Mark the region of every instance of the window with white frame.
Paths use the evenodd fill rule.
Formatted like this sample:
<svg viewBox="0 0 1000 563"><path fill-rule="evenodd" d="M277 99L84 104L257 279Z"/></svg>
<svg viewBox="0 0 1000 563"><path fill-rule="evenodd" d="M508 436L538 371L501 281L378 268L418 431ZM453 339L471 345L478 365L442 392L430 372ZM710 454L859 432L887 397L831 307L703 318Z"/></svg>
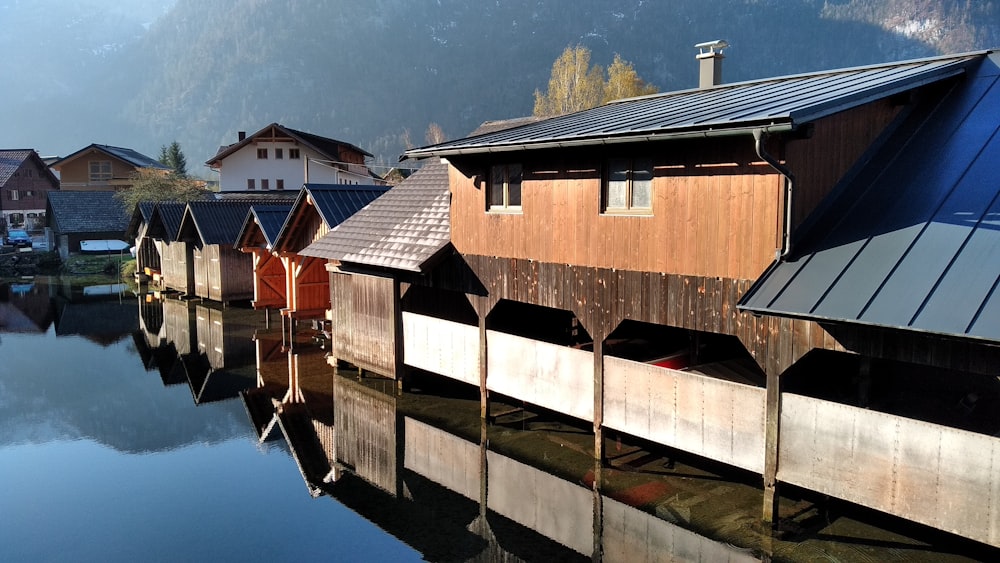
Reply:
<svg viewBox="0 0 1000 563"><path fill-rule="evenodd" d="M521 164L513 163L491 166L487 183L488 211L521 211L521 194L523 173Z"/></svg>
<svg viewBox="0 0 1000 563"><path fill-rule="evenodd" d="M652 185L653 169L652 158L611 158L607 162L602 191L603 209L604 213L650 213L652 209Z"/></svg>

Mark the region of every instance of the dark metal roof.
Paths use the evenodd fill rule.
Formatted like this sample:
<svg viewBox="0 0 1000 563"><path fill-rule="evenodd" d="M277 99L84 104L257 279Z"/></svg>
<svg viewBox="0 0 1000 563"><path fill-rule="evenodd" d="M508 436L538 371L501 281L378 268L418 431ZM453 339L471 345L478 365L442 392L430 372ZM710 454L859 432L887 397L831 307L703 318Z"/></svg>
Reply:
<svg viewBox="0 0 1000 563"><path fill-rule="evenodd" d="M120 200L114 197L114 192L106 191L53 191L48 192L48 216L53 229L62 234L77 233L87 233L126 232L130 218Z"/></svg>
<svg viewBox="0 0 1000 563"><path fill-rule="evenodd" d="M287 246L298 219L310 202L325 224L330 228L335 227L389 190L389 186L338 184L305 184L300 191L286 220L276 238L276 249Z"/></svg>
<svg viewBox="0 0 1000 563"><path fill-rule="evenodd" d="M271 123L258 131L233 144L221 146L216 155L206 162L209 167L218 163L241 148L251 143L256 139L266 134L273 135L275 130L288 137L292 138L316 151L331 160L342 161L341 148L347 148L368 157L374 156L368 152L355 145L341 141L289 128L277 123Z"/></svg>
<svg viewBox="0 0 1000 563"><path fill-rule="evenodd" d="M150 218L148 230L151 236L164 240L172 241L176 239L186 206L186 203L168 202L159 202L156 205Z"/></svg>
<svg viewBox="0 0 1000 563"><path fill-rule="evenodd" d="M360 264L418 272L450 242L450 226L448 165L434 160L427 164L417 172L300 252L304 255Z"/></svg>
<svg viewBox="0 0 1000 563"><path fill-rule="evenodd" d="M165 170L171 169L158 161L129 148L118 147L98 144L91 144L69 155L54 162L51 166L57 169L64 163L91 149L95 149L99 151L123 161L137 168L151 168Z"/></svg>
<svg viewBox="0 0 1000 563"><path fill-rule="evenodd" d="M716 86L711 88L681 91L616 101L602 106L517 127L406 151L402 158L420 158L479 153L645 141L661 139L746 133L755 128L767 128L773 131L792 129L799 125L964 72L965 67L982 57L981 52L782 77Z"/></svg>
<svg viewBox="0 0 1000 563"><path fill-rule="evenodd" d="M200 244L209 245L216 244L230 246L234 244L252 205L261 201L243 200L235 201L209 200L189 202L184 212L178 233L178 238L193 233L197 233ZM278 203L272 199L263 203L270 204ZM291 203L291 199L286 199L285 203Z"/></svg>
<svg viewBox="0 0 1000 563"><path fill-rule="evenodd" d="M1000 341L1000 220L1000 53L982 58L982 64L944 96L939 105L924 115L912 115L920 121L904 127L820 218L808 239L799 246L795 260L773 264L743 299L740 308L758 313L916 330L938 334Z"/></svg>
<svg viewBox="0 0 1000 563"><path fill-rule="evenodd" d="M263 237L265 245L269 249L273 248L278 235L292 208L291 204L284 205L252 205L237 238L237 246L242 246L249 236L252 229L259 229Z"/></svg>

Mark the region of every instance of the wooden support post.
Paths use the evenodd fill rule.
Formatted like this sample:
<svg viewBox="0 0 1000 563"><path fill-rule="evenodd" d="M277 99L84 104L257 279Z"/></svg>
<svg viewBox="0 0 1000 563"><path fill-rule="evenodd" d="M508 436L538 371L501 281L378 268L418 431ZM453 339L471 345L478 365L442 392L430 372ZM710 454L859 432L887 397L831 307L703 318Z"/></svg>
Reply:
<svg viewBox="0 0 1000 563"><path fill-rule="evenodd" d="M603 464L605 460L604 449L603 416L604 393L603 376L603 344L604 336L600 334L594 336L593 354L594 360L594 400L593 425L595 437L594 455L594 459Z"/></svg>
<svg viewBox="0 0 1000 563"><path fill-rule="evenodd" d="M603 463L599 460L595 460L594 475L594 480L592 489L593 493L593 544L592 561L597 562L603 561L603 497L601 492L603 485Z"/></svg>
<svg viewBox="0 0 1000 563"><path fill-rule="evenodd" d="M486 319L486 313L481 310L478 314L479 342L479 372L481 417L484 422L489 418L490 414L489 394L487 387L488 365L488 349Z"/></svg>
<svg viewBox="0 0 1000 563"><path fill-rule="evenodd" d="M858 389L857 406L863 408L868 408L870 396L871 378L871 358L867 356L861 356L859 360L860 361L858 379Z"/></svg>
<svg viewBox="0 0 1000 563"><path fill-rule="evenodd" d="M265 307L265 329L269 331L270 331L271 327L271 311L270 307Z"/></svg>
<svg viewBox="0 0 1000 563"><path fill-rule="evenodd" d="M764 471L763 478L764 491L763 512L763 522L776 526L779 516L778 508L779 502L777 476L779 457L780 402L780 379L777 374L769 371L766 378L765 445Z"/></svg>
<svg viewBox="0 0 1000 563"><path fill-rule="evenodd" d="M400 280L393 278L393 301L392 305L393 329L393 347L392 351L393 355L394 371L393 375L397 383L397 393L402 393L404 386L405 369L404 358L403 325L402 318L402 294Z"/></svg>

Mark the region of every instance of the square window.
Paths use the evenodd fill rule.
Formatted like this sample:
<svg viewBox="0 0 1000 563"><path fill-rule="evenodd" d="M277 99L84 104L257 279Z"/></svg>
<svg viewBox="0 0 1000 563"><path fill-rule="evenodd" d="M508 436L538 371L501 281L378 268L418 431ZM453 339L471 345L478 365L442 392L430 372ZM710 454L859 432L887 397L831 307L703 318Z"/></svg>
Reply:
<svg viewBox="0 0 1000 563"><path fill-rule="evenodd" d="M112 179L112 166L111 161L89 161L89 174L90 182L106 182Z"/></svg>
<svg viewBox="0 0 1000 563"><path fill-rule="evenodd" d="M281 148L275 148L275 159L283 159L283 149Z"/></svg>
<svg viewBox="0 0 1000 563"><path fill-rule="evenodd" d="M261 189L264 190L269 190L269 179L261 179Z"/></svg>
<svg viewBox="0 0 1000 563"><path fill-rule="evenodd" d="M289 152L289 159L299 159L300 157L300 150L296 148L292 148L294 149L289 149L288 154Z"/></svg>
<svg viewBox="0 0 1000 563"><path fill-rule="evenodd" d="M268 152L266 148L258 148L257 151L257 158L260 159L267 159L268 157Z"/></svg>
<svg viewBox="0 0 1000 563"><path fill-rule="evenodd" d="M283 190L284 188L284 180L282 179L276 179L276 189L279 190Z"/></svg>
<svg viewBox="0 0 1000 563"><path fill-rule="evenodd" d="M488 207L490 211L502 211L506 210L519 211L521 207L523 170L521 165L516 163L491 166L487 185L488 199Z"/></svg>
<svg viewBox="0 0 1000 563"><path fill-rule="evenodd" d="M603 212L608 213L650 212L652 208L652 187L653 169L652 158L614 158L607 161L602 193L603 203Z"/></svg>
<svg viewBox="0 0 1000 563"><path fill-rule="evenodd" d="M250 178L252 179L247 179L247 189L250 190L255 190L255 179Z"/></svg>

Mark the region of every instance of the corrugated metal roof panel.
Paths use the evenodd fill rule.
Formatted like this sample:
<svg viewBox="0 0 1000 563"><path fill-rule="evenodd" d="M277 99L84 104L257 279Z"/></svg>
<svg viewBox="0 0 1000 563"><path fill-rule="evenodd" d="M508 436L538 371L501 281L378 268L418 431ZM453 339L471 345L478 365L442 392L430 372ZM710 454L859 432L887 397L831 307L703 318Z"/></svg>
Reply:
<svg viewBox="0 0 1000 563"><path fill-rule="evenodd" d="M870 183L847 189L845 197L827 211L831 218L823 230L797 249L798 261L777 264L764 275L742 301L741 308L761 313L857 323L1000 341L1000 323L983 315L999 306L996 288L1000 274L1000 56L995 54L984 58L971 77L951 90L929 116L915 115L912 119L925 119L910 137L891 139L885 152L869 164L878 173L858 175Z"/></svg>
<svg viewBox="0 0 1000 563"><path fill-rule="evenodd" d="M770 125L793 126L963 72L965 67L982 57L982 53L966 54L776 78L717 86L706 89L682 91L612 102L603 106L503 130L407 151L403 158L416 158L577 144L601 144L618 140L641 140L647 137L668 137L694 133L703 134L729 133L751 127Z"/></svg>

